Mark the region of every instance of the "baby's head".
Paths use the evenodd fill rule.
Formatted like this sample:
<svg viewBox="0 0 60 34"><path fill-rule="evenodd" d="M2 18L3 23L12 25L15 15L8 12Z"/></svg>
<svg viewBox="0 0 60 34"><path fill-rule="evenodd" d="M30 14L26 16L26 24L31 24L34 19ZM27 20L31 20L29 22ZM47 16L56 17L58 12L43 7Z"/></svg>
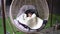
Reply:
<svg viewBox="0 0 60 34"><path fill-rule="evenodd" d="M34 9L30 9L26 11L25 10L25 15L26 13L27 17L31 17L33 13L34 15L35 11Z"/></svg>

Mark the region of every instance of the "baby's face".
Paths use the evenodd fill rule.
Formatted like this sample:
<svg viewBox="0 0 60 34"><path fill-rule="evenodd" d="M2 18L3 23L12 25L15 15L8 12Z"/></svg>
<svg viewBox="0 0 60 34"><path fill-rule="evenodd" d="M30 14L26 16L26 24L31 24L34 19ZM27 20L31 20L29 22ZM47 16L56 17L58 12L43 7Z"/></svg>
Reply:
<svg viewBox="0 0 60 34"><path fill-rule="evenodd" d="M33 15L30 13L28 13L28 17L31 17Z"/></svg>

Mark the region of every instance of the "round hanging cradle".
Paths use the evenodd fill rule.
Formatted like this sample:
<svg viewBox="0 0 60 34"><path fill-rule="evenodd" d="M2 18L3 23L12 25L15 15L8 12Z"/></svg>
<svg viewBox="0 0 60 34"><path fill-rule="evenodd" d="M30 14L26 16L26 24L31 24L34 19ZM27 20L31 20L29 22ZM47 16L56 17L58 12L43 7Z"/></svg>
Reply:
<svg viewBox="0 0 60 34"><path fill-rule="evenodd" d="M37 30L39 30L40 31L41 30L41 27L44 28L43 25L45 26L46 23L44 24L43 23L44 23L43 21L48 20L48 17L49 17L49 8L48 8L48 4L47 3L46 0L13 0L10 7L10 11L9 14L10 14L10 19L13 25L16 26L16 28L18 28L20 31L28 33L39 32ZM41 18L43 21L41 21L39 20L40 22L37 24L37 26L35 26L35 28L33 28L31 30L27 28L28 29L24 28L24 27L21 26L20 24L18 24L16 20L13 20L16 19L19 16L24 13L26 10L28 10L28 9L35 9L36 10L35 13L37 13L39 15L39 18ZM41 24L40 22L42 22ZM21 27L23 27L21 28ZM20 18L21 19L21 18Z"/></svg>

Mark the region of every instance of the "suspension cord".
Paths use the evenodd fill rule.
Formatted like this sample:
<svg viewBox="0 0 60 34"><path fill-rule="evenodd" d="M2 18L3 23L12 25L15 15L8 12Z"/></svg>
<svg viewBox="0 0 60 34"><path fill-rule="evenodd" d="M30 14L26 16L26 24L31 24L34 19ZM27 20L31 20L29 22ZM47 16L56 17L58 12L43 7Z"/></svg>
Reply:
<svg viewBox="0 0 60 34"><path fill-rule="evenodd" d="M2 6L2 11L3 23L4 30L4 34L6 34L6 25L5 14L5 0L1 0Z"/></svg>

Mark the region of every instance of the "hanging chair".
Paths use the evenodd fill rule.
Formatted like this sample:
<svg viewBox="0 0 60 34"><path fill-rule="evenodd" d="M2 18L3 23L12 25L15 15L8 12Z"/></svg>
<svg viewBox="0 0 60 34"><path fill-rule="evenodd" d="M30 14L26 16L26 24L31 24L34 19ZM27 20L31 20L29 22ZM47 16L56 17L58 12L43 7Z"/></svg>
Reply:
<svg viewBox="0 0 60 34"><path fill-rule="evenodd" d="M20 31L22 31L22 32L26 32L26 33L33 33L33 32L38 32L44 28L48 20L48 17L49 17L49 9L46 0L13 0L10 7L10 11L9 14L10 14L10 19L12 23L16 28L19 29ZM33 22L29 20L29 21L27 20L26 22L25 21L24 22L22 18L21 15L23 15L24 14L24 15L27 15L25 13L28 10L31 9L35 11L35 14L32 15L36 15L37 14L39 16L37 17L37 24L35 24L35 22L33 24L35 24L35 26L32 25L33 27L30 26L32 24L28 25L29 22ZM33 19L35 17L33 16L33 18L30 19ZM18 20L20 20L18 21ZM28 22L27 21L28 21ZM27 22L27 23L26 22Z"/></svg>

